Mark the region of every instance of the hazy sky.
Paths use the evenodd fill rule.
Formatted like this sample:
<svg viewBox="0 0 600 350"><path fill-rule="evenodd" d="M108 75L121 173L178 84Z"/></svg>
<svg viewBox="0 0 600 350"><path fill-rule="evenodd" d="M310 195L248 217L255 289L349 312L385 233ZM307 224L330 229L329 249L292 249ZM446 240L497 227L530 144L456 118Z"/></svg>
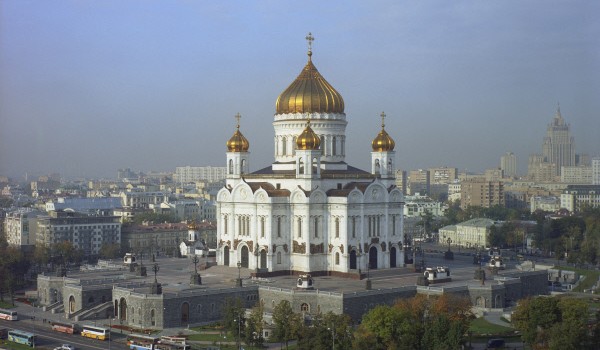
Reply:
<svg viewBox="0 0 600 350"><path fill-rule="evenodd" d="M525 172L528 154L541 152L542 139L560 101L562 115L571 126L578 153L600 154L600 1L166 1L101 0L57 1L0 0L0 175L17 176L55 172L68 176L115 177L117 168L128 167L136 170L174 171L176 166L225 165L225 144L235 129L235 113L242 113L241 130L250 142L250 170L260 169L273 161L273 118L276 98L295 78L307 61L305 35L310 31L314 34L313 61L321 73L344 97L347 117L347 162L368 170L371 141L379 130L379 112L387 112L387 131L396 140L397 163L403 170L448 165L475 172L499 165L500 155L512 150L518 157L520 172Z"/></svg>

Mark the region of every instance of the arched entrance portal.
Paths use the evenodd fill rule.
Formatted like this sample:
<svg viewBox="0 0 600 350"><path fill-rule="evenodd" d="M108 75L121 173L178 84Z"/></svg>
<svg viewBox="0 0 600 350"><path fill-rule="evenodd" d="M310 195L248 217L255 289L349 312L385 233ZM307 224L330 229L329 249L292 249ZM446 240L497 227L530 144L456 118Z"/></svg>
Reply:
<svg viewBox="0 0 600 350"><path fill-rule="evenodd" d="M245 268L248 268L249 266L249 251L247 246L243 246L241 249L241 266Z"/></svg>
<svg viewBox="0 0 600 350"><path fill-rule="evenodd" d="M390 250L390 267L396 267L396 249L395 247L391 247Z"/></svg>
<svg viewBox="0 0 600 350"><path fill-rule="evenodd" d="M373 246L369 250L369 268L372 269L377 269L378 267L378 261L377 257L378 251L377 253L377 248Z"/></svg>
<svg viewBox="0 0 600 350"><path fill-rule="evenodd" d="M223 265L225 266L229 266L230 264L230 251L229 246L225 246L224 248L223 257Z"/></svg>
<svg viewBox="0 0 600 350"><path fill-rule="evenodd" d="M124 321L127 320L127 303L125 299L123 298L120 299L119 312L119 319Z"/></svg>
<svg viewBox="0 0 600 350"><path fill-rule="evenodd" d="M266 269L267 267L267 255L266 250L262 249L260 255L260 268L262 269Z"/></svg>
<svg viewBox="0 0 600 350"><path fill-rule="evenodd" d="M350 253L350 269L357 269L357 260L356 251L354 250L353 249Z"/></svg>
<svg viewBox="0 0 600 350"><path fill-rule="evenodd" d="M69 313L74 313L75 311L75 301L74 296L71 295L69 298Z"/></svg>

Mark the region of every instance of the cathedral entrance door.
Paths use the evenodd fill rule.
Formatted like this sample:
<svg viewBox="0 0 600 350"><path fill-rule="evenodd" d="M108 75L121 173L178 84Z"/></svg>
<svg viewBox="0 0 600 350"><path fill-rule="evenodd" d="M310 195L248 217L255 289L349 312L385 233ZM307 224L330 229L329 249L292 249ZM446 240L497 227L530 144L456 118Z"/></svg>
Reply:
<svg viewBox="0 0 600 350"><path fill-rule="evenodd" d="M266 269L267 267L267 254L265 250L263 249L260 254L260 268L262 269Z"/></svg>
<svg viewBox="0 0 600 350"><path fill-rule="evenodd" d="M249 266L249 251L247 246L243 246L241 249L241 266L245 268L248 268Z"/></svg>
<svg viewBox="0 0 600 350"><path fill-rule="evenodd" d="M390 267L396 267L396 249L395 247L391 247L390 250Z"/></svg>
<svg viewBox="0 0 600 350"><path fill-rule="evenodd" d="M356 269L357 267L357 260L356 251L354 250L353 249L350 253L350 269Z"/></svg>
<svg viewBox="0 0 600 350"><path fill-rule="evenodd" d="M225 246L224 248L223 257L223 265L225 266L229 266L230 264L230 251L229 246Z"/></svg>
<svg viewBox="0 0 600 350"><path fill-rule="evenodd" d="M378 262L377 257L378 251L377 253L377 248L373 246L373 247L370 248L369 253L369 268L372 269L377 269L378 267Z"/></svg>

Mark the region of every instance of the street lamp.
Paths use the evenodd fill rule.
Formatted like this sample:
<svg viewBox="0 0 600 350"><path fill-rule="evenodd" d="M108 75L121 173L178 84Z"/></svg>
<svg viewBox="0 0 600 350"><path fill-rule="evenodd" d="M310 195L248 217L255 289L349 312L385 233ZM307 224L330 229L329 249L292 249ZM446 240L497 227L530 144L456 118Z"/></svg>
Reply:
<svg viewBox="0 0 600 350"><path fill-rule="evenodd" d="M241 269L242 265L240 261L239 260L237 264L238 270L238 276L237 283L237 287L242 287L241 273Z"/></svg>
<svg viewBox="0 0 600 350"><path fill-rule="evenodd" d="M332 332L332 350L335 350L335 329L333 325L331 326L333 327L327 329Z"/></svg>

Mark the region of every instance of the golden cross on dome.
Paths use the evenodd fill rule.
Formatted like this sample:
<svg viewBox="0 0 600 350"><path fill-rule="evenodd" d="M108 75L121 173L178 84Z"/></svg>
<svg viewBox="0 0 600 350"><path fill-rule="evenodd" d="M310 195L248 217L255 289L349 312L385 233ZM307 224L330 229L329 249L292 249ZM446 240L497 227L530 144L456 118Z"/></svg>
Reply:
<svg viewBox="0 0 600 350"><path fill-rule="evenodd" d="M237 129L239 129L240 125L241 114L238 112L235 116L237 123Z"/></svg>
<svg viewBox="0 0 600 350"><path fill-rule="evenodd" d="M386 116L385 112L381 112L380 117L381 115L382 124L382 128L386 127L385 126L384 119L385 121Z"/></svg>
<svg viewBox="0 0 600 350"><path fill-rule="evenodd" d="M310 31L307 36L304 38L307 40L308 44L308 49L309 57L312 53L312 42L315 40Z"/></svg>

